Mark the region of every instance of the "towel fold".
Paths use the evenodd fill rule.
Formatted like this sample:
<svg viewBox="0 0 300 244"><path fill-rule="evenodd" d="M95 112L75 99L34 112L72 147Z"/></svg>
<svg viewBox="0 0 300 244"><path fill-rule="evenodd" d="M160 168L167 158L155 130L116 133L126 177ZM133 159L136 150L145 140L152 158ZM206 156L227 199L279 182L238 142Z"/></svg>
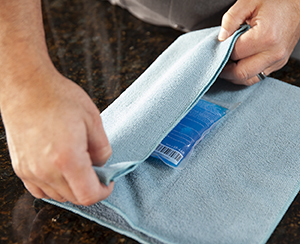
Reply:
<svg viewBox="0 0 300 244"><path fill-rule="evenodd" d="M113 154L106 166L102 168L95 168L102 182L108 183L112 180L116 180L114 192L105 200L88 207L46 200L51 203L67 209L144 243L265 243L300 189L300 155L299 151L300 119L300 89L269 77L263 81L250 87L237 86L222 80L213 83L228 59L235 41L248 27L244 27L223 43L217 41L218 27L185 34L176 41L111 105L102 114L104 126L113 149ZM168 167L157 159L148 157L162 139L191 108L205 92L209 98L228 103L242 103L220 123L195 148L189 162L183 170L178 170Z"/></svg>
<svg viewBox="0 0 300 244"><path fill-rule="evenodd" d="M119 177L131 171L148 157L163 139L199 100L214 82L229 58L235 42L240 35L248 29L248 26L244 26L223 43L219 42L217 36L219 32L219 28L212 28L188 33L181 36L157 58L153 64L123 93L106 109L103 111L102 116L103 125L113 150L112 155L104 167L94 167L101 181L108 185L111 180L115 180Z"/></svg>

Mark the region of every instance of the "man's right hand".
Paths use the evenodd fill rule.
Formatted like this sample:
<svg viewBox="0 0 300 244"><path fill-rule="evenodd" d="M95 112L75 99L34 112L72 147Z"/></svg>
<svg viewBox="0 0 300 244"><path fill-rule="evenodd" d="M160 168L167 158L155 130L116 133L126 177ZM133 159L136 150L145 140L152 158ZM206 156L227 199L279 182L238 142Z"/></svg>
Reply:
<svg viewBox="0 0 300 244"><path fill-rule="evenodd" d="M91 165L102 166L111 155L111 148L104 132L98 110L87 94L73 82L65 78L58 73L50 74L42 74L38 70L29 78L35 85L13 89L1 108L2 115L5 126L8 144L13 167L16 173L22 180L27 189L37 198L52 198L58 201L70 201L76 204L89 205L105 198L112 192L113 184L108 187L100 183Z"/></svg>
<svg viewBox="0 0 300 244"><path fill-rule="evenodd" d="M13 167L16 173L21 179L28 190L37 198L51 198L61 202L68 201L83 205L90 205L107 197L113 191L113 183L107 186L100 183L91 165L102 166L111 155L111 148L103 129L99 111L87 94L80 87L57 72L49 58L45 42L40 4L40 0L16 0L0 1L0 108L6 132L9 149Z"/></svg>

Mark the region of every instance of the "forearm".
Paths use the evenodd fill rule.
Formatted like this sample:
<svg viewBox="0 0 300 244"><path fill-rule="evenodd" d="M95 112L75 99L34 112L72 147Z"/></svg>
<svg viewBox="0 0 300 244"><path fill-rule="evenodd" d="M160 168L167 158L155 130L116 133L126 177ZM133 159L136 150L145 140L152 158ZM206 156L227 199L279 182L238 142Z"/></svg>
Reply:
<svg viewBox="0 0 300 244"><path fill-rule="evenodd" d="M108 188L100 183L92 165L102 166L111 154L111 149L103 128L99 111L88 95L75 83L59 74L52 64L47 51L44 34L40 0L0 0L0 100L1 116L5 126L7 141L13 167L15 172L23 182L25 187L37 198L47 197L60 201L68 201L78 204L88 205L104 199L111 193L113 186L112 182Z"/></svg>
<svg viewBox="0 0 300 244"><path fill-rule="evenodd" d="M38 72L46 67L53 69L53 66L49 57L45 41L40 0L0 0L0 87L0 105L3 105L4 101L7 101L8 96L12 89L17 90L22 87L25 90L26 85L31 86L33 81L32 77L33 73Z"/></svg>

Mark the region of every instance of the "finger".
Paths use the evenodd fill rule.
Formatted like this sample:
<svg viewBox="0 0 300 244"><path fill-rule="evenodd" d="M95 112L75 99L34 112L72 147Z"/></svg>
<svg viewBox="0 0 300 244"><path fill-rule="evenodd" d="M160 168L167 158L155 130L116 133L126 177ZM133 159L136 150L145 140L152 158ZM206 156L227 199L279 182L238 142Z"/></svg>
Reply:
<svg viewBox="0 0 300 244"><path fill-rule="evenodd" d="M235 61L240 60L259 53L262 52L266 51L267 48L264 44L264 36L262 35L261 34L259 38L257 38L258 34L256 33L260 33L257 27L253 27L246 32L238 38L234 46L234 48L231 54L231 59Z"/></svg>
<svg viewBox="0 0 300 244"><path fill-rule="evenodd" d="M258 53L273 49L274 50L280 50L284 53L283 45L280 49L279 45L282 40L276 26L273 26L273 23L269 23L268 21L263 21L264 19L260 16L256 16L251 22L251 28L237 39L233 50L231 56L232 60L239 60Z"/></svg>
<svg viewBox="0 0 300 244"><path fill-rule="evenodd" d="M67 181L79 204L84 205L90 205L102 200L108 197L111 193L113 189L113 183L108 186L101 184L93 168L92 169L92 164L89 157L89 155L86 151L85 157L78 156L77 160L80 160L80 162L74 164L71 170L64 172L64 176Z"/></svg>
<svg viewBox="0 0 300 244"><path fill-rule="evenodd" d="M47 196L50 198L59 202L65 202L65 198L61 195L54 189L50 186L46 184L42 183L42 184L37 185L45 194Z"/></svg>
<svg viewBox="0 0 300 244"><path fill-rule="evenodd" d="M239 29L241 24L242 24L249 18L250 18L253 13L255 9L255 5L252 3L255 1L240 1L242 0L238 1L223 15L222 19L221 28L218 37L219 41L223 41L227 39L230 36L237 30Z"/></svg>
<svg viewBox="0 0 300 244"><path fill-rule="evenodd" d="M104 165L110 156L112 152L112 150L105 132L102 123L101 117L97 114L97 118L94 119L93 124L89 125L88 123L87 128L88 151L90 155L90 157L94 165L100 166Z"/></svg>
<svg viewBox="0 0 300 244"><path fill-rule="evenodd" d="M267 75L273 71L273 69L278 65L273 63L272 67L267 55L261 53L241 60L236 63L231 63L226 66L223 70L220 75L220 77L231 81L232 82L236 84L251 85L258 82L260 80L257 76L257 74L263 71Z"/></svg>
<svg viewBox="0 0 300 244"><path fill-rule="evenodd" d="M61 170L65 170L64 165L60 164L60 166L45 172L45 167L42 171L42 169L38 169L38 173L35 173L31 170L26 170L26 181L23 176L23 181L27 188L35 197L40 198L51 198L57 201L62 202L69 201L76 204L77 202L76 198L69 187L67 181L63 178L61 174Z"/></svg>
<svg viewBox="0 0 300 244"><path fill-rule="evenodd" d="M23 183L25 187L34 197L39 199L44 198L49 198L40 188L28 181L24 181L23 179Z"/></svg>
<svg viewBox="0 0 300 244"><path fill-rule="evenodd" d="M71 189L69 186L68 182L62 177L58 180L52 182L54 183L50 183L50 186L63 198L59 201L62 202L68 201L71 202L75 204L79 204L79 203L76 198Z"/></svg>

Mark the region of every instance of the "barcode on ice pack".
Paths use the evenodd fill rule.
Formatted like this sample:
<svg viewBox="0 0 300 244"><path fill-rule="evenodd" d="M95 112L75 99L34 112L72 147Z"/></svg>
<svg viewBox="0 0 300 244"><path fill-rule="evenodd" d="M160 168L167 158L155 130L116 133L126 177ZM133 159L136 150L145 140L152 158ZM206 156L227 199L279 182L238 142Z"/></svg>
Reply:
<svg viewBox="0 0 300 244"><path fill-rule="evenodd" d="M183 157L183 155L177 151L169 147L162 144L159 144L157 148L155 150L156 153L161 155L165 157L170 161L176 165L178 164Z"/></svg>

